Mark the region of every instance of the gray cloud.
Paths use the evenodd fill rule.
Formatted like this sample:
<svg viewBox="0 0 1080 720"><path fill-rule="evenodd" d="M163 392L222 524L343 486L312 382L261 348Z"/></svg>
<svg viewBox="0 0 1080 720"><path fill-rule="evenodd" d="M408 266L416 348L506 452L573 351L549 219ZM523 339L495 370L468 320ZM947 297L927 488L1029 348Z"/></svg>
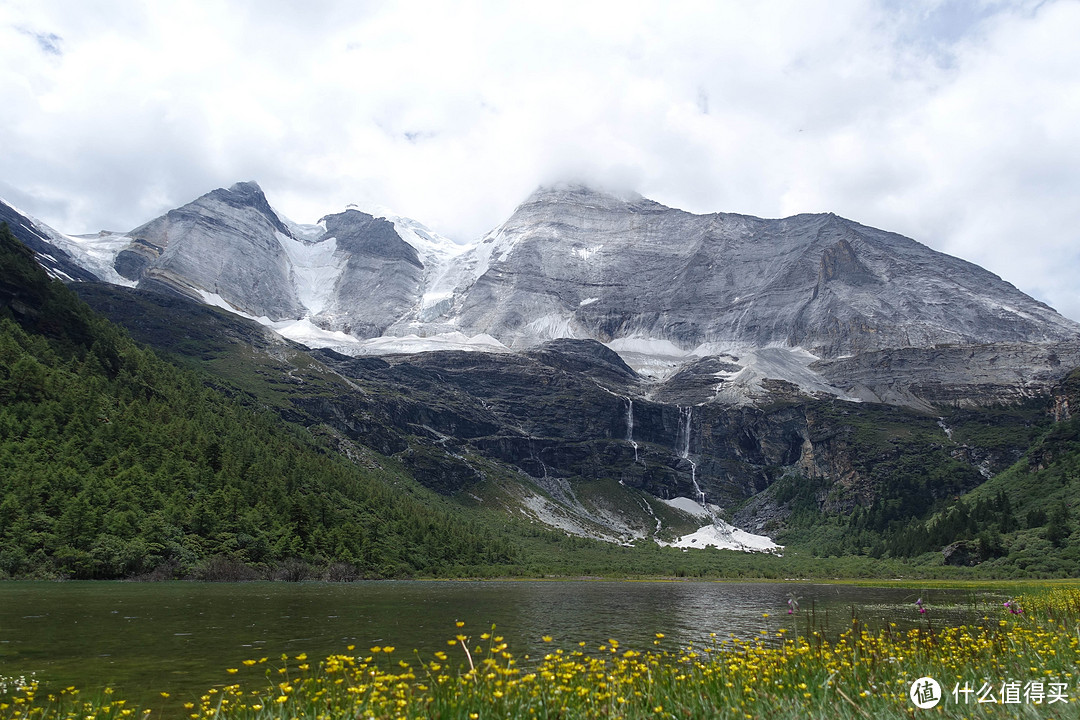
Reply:
<svg viewBox="0 0 1080 720"><path fill-rule="evenodd" d="M298 6L287 2L80 4L45 2L13 4L9 23L0 27L0 164L6 169L0 191L57 228L74 232L129 228L216 187L244 179L259 180L275 205L296 220L310 221L358 200L385 204L461 241L474 239L501 221L538 183L585 181L619 191L631 190L693 212L729 211L768 216L829 211L903 234L982 265L1074 318L1080 318L1077 277L1080 216L1080 56L1080 4L1064 0L1041 2L846 0L831 2L544 3L532 6L490 2L459 4L325 2ZM40 37L51 40L62 54L48 52ZM50 28L42 36L17 28Z"/></svg>

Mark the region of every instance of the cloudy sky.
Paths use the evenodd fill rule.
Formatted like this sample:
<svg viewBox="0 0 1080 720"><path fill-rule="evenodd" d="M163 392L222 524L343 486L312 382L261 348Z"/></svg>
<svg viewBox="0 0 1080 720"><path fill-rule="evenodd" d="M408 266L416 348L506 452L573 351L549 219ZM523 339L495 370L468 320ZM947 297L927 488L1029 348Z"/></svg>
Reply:
<svg viewBox="0 0 1080 720"><path fill-rule="evenodd" d="M832 0L672 2L396 2L245 0L195 2L114 0L0 0L0 197L67 233L131 228L216 187L256 179L281 213L308 223L353 201L386 205L460 242L472 241L501 222L537 185L568 180L641 195L693 212L729 211L768 217L827 211L911 237L984 266L1076 320L1080 315L1080 0Z"/></svg>

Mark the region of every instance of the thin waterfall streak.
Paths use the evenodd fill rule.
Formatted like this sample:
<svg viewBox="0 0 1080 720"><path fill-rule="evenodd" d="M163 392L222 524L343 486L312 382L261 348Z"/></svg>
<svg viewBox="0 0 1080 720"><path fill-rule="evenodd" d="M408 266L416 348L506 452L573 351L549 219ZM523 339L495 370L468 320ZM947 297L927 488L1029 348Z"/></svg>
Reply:
<svg viewBox="0 0 1080 720"><path fill-rule="evenodd" d="M685 408L678 406L681 421L680 426L680 431L682 443L681 457L689 462L691 469L691 479L698 501L704 508L708 509L705 494L696 480L696 464L690 457L690 451L692 420L692 405Z"/></svg>

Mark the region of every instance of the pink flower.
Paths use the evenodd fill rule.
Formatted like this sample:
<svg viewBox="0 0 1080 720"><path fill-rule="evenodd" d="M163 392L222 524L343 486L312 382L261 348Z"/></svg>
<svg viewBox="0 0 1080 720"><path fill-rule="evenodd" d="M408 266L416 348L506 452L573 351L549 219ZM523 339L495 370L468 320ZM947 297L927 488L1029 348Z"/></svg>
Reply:
<svg viewBox="0 0 1080 720"><path fill-rule="evenodd" d="M1003 607L1008 610L1012 614L1016 615L1024 613L1022 608L1014 599L1010 599L1003 603Z"/></svg>

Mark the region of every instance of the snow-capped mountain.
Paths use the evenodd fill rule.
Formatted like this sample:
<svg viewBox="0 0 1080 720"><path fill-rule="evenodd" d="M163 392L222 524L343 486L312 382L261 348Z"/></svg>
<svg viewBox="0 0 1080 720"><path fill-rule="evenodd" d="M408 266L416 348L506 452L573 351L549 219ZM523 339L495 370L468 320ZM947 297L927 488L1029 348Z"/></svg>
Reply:
<svg viewBox="0 0 1080 720"><path fill-rule="evenodd" d="M771 220L731 214L694 215L635 196L622 197L573 186L539 189L499 226L470 246L457 245L416 222L379 208L350 207L307 225L277 213L256 183L216 190L126 233L68 236L2 204L0 211L55 276L67 281L96 279L179 295L245 315L302 344L339 352L304 351L251 323L172 297L85 283L83 294L160 341L188 316L186 338L196 345L236 333L246 352L261 343L274 361L266 375L317 366L344 381L341 393L308 392L300 380L289 412L395 456L438 491L457 492L485 475L478 456L529 477L506 505L564 531L623 541L658 535L666 508L646 502L635 524L622 520L605 493L576 495L578 479L617 479L617 493L642 491L704 524L675 544L770 549L769 538L742 534L727 522L761 532L783 514L767 491L780 477L826 478L837 491L822 496L842 511L871 503L879 477L859 464L858 433L842 417L859 415L858 427L907 422L953 441L944 416L976 406L1051 399L1065 374L1080 366L1080 326L983 269L905 238L825 213ZM947 458L969 464L967 485L1017 461L1017 453L951 443ZM728 520L716 513L757 498ZM836 408L833 397L866 404ZM485 353L421 353L449 349ZM384 354L382 360L346 356Z"/></svg>
<svg viewBox="0 0 1080 720"><path fill-rule="evenodd" d="M1075 336L1080 327L980 267L932 250L912 240L831 215L801 215L774 221L733 214L692 215L639 197L623 198L574 187L539 190L517 209L510 219L462 257L468 270L441 319L467 333L485 331L511 347L529 346L553 337L595 338L604 342L634 339L669 343L684 351L707 345L718 347L801 347L820 357L834 357L883 348L926 347L942 344L1058 340Z"/></svg>
<svg viewBox="0 0 1080 720"><path fill-rule="evenodd" d="M391 215L392 221L350 208L305 226L276 213L256 183L245 182L209 193L118 237L113 267L121 278L141 286L179 293L260 320L292 338L313 346L347 346L381 335L411 309L418 308L426 279L461 248L416 222Z"/></svg>
<svg viewBox="0 0 1080 720"><path fill-rule="evenodd" d="M102 252L100 247L110 241L96 236L84 239L65 235L0 199L0 223L6 223L17 238L35 252L38 261L52 277L65 281L96 281L103 278L112 281L123 280L110 268L118 248Z"/></svg>
<svg viewBox="0 0 1080 720"><path fill-rule="evenodd" d="M851 399L882 399L891 392L872 382L849 382L835 371L839 360L872 352L959 345L1077 343L1080 326L978 266L932 250L911 239L825 213L770 220L728 213L695 215L636 196L621 197L578 186L542 187L520 205L508 220L471 246L459 246L416 222L375 207L366 213L354 206L305 226L276 213L257 184L247 182L213 191L127 233L75 238L36 226L41 234L100 279L172 291L255 318L300 342L354 354L381 354L439 349L522 350L556 338L595 339L615 350L639 373L673 381L684 401L738 401L759 392L768 379L783 379L808 394L823 393ZM1016 371L1023 382L1037 375Z"/></svg>

